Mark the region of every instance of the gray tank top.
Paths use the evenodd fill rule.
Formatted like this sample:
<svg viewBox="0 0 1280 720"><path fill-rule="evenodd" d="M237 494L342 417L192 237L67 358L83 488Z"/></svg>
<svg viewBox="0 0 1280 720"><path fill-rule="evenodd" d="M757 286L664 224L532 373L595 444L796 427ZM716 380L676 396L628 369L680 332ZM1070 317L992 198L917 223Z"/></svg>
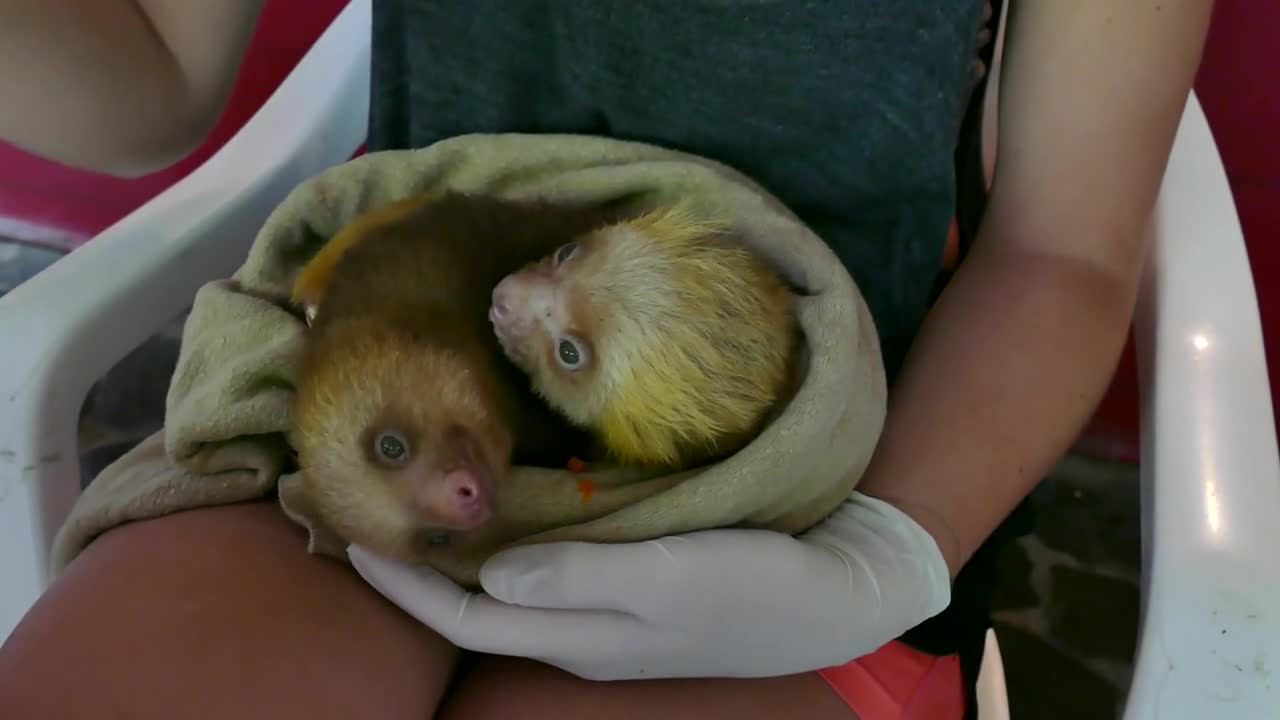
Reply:
<svg viewBox="0 0 1280 720"><path fill-rule="evenodd" d="M648 142L716 159L746 173L784 201L833 248L864 293L875 319L891 376L896 370L927 309L957 197L953 153L969 87L969 65L974 56L982 0L374 0L373 63L369 149L414 148L470 132L583 132Z"/></svg>
<svg viewBox="0 0 1280 720"><path fill-rule="evenodd" d="M857 281L874 315L891 381L932 300L950 218L957 210L956 153L959 127L967 101L983 0L374 0L370 150L422 147L445 138L470 132L586 132L648 142L711 157L747 173L784 201L827 241ZM901 636L904 643L934 655L958 653L966 688L965 718L976 717L975 686L990 609L996 556L1010 538L1030 531L1029 506L1024 503L958 573L949 608ZM971 231L975 214L966 201L960 224ZM972 155L968 140L959 155Z"/></svg>

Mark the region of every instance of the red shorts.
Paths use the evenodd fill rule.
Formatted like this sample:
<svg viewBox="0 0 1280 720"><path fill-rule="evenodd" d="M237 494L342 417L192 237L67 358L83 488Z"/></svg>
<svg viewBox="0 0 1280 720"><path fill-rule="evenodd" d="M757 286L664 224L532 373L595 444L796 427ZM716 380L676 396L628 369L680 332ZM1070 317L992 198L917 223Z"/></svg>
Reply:
<svg viewBox="0 0 1280 720"><path fill-rule="evenodd" d="M960 720L964 716L965 696L959 655L938 656L930 655L895 640L868 655L841 666L820 670L819 674L858 716L859 720Z"/></svg>

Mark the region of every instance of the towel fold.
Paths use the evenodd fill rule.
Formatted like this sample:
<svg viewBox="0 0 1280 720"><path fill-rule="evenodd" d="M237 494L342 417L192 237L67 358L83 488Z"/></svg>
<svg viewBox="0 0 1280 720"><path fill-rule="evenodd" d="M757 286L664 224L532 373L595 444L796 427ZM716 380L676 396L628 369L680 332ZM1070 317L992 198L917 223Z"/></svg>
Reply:
<svg viewBox="0 0 1280 720"><path fill-rule="evenodd" d="M804 375L797 392L753 442L722 462L673 475L617 467L586 472L516 467L499 490L494 517L486 526L442 544L418 549L409 560L431 565L464 585L475 586L482 561L498 550L512 545L559 540L626 542L715 527L755 527L797 533L821 520L849 495L867 465L883 425L888 390L872 318L854 282L828 247L774 197L739 173L709 160L645 144L576 135L478 134L455 137L424 149L376 152L331 168L297 187L265 222L243 266L230 278L210 282L198 292L184 330L180 357L167 399L166 427L102 472L79 499L55 541L51 567L57 572L96 536L118 524L186 509L262 498L276 491L286 513L310 531L310 549L346 560L345 542L323 524L299 489L290 449L295 369L306 325L287 299L296 272L342 226L361 212L421 192L452 190L511 198L588 202L690 200L707 211L731 218L747 241L799 289L798 316L804 336Z"/></svg>

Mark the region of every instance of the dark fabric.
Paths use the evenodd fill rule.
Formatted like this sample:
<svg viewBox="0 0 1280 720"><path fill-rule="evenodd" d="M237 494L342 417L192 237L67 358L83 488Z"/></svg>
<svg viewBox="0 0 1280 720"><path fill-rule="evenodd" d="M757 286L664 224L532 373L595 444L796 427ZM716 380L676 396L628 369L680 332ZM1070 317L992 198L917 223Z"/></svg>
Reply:
<svg viewBox="0 0 1280 720"><path fill-rule="evenodd" d="M950 219L958 213L964 250L971 244L985 197L976 145L981 106L967 101L982 0L564 0L471 0L467 3L425 0L374 0L373 63L369 150L422 147L441 139L470 132L563 132L597 134L649 142L714 158L747 173L788 204L831 245L861 287L876 321L891 382L944 278L938 272ZM960 653L970 687L974 682L988 619L996 551L1028 528L1025 505L983 548L959 576L950 609L902 637L910 645L935 654Z"/></svg>
<svg viewBox="0 0 1280 720"><path fill-rule="evenodd" d="M956 186L952 156L966 97L981 7L981 0L588 0L555 2L550 0L380 0L375 3L370 149L418 147L465 132L566 132L602 134L693 152L735 166L781 198L834 248L863 291L878 326L892 377L923 317L954 209Z"/></svg>

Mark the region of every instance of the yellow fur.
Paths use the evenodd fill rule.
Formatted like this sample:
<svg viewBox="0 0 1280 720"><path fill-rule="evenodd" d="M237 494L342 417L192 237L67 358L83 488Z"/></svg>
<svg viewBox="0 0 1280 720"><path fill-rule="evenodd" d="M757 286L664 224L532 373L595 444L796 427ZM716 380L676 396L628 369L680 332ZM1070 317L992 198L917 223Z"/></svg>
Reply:
<svg viewBox="0 0 1280 720"><path fill-rule="evenodd" d="M411 557L422 519L411 511L405 497L408 492L391 473L368 460L362 431L392 410L403 434L417 439L421 430L442 427L445 421L463 420L477 428L493 421L474 397L482 391L469 381L471 374L464 359L454 354L417 352L398 332L369 318L343 318L328 329L325 347L313 357L296 390L295 440L301 472L300 485L323 518L342 537L396 557Z"/></svg>
<svg viewBox="0 0 1280 720"><path fill-rule="evenodd" d="M620 462L680 466L719 454L746 440L778 399L788 379L796 329L790 292L760 257L724 234L728 223L703 219L688 205L676 205L600 231L600 250L585 256L575 284L592 308L610 308L596 327L593 340L599 354L591 381L578 389L560 386L554 373L545 373L540 389L545 397L570 399L569 403L556 403L582 423L595 428L611 455Z"/></svg>
<svg viewBox="0 0 1280 720"><path fill-rule="evenodd" d="M453 417L465 412L467 421L480 426L492 420L475 398L484 391L470 381L474 375L463 358L453 353L419 351L397 331L369 318L358 317L338 321L328 331L327 342L297 388L296 428L300 453L311 451L331 456L342 454L355 436L354 429L365 427L388 408L399 409L398 416L421 427L438 425L444 407ZM363 463L362 453L349 456L354 463Z"/></svg>

